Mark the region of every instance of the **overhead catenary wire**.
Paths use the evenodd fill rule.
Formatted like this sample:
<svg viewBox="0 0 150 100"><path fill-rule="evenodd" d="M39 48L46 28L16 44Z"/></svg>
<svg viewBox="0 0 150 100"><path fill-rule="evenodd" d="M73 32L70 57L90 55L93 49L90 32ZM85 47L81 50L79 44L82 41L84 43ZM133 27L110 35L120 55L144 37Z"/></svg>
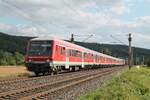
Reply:
<svg viewBox="0 0 150 100"><path fill-rule="evenodd" d="M67 4L66 0L63 0L64 4L74 12L78 15L79 15L81 14L68 3ZM71 1L73 0L69 0Z"/></svg>
<svg viewBox="0 0 150 100"><path fill-rule="evenodd" d="M85 39L81 42L83 42L87 41L87 40L93 36L94 35L91 35L89 36Z"/></svg>
<svg viewBox="0 0 150 100"><path fill-rule="evenodd" d="M127 44L123 42L119 39L115 37L112 35L110 35L110 37L122 44L127 46Z"/></svg>
<svg viewBox="0 0 150 100"><path fill-rule="evenodd" d="M33 25L31 26L33 26L37 29L39 29L38 26L38 24L34 24L36 23L32 21L31 18L26 11L25 11L20 7L19 7L16 5L12 3L11 3L7 0L1 0L5 5L12 8L12 10L14 10L20 15L28 21L32 23L29 23ZM55 25L53 24L57 25L56 24L51 22L51 24ZM40 27L44 28L41 24ZM37 32L39 32L38 30Z"/></svg>
<svg viewBox="0 0 150 100"><path fill-rule="evenodd" d="M1 0L4 4L8 6L9 5L10 6L15 10L22 16L27 19L29 18L29 17L24 10L21 10L21 8L12 3L11 3L6 0Z"/></svg>

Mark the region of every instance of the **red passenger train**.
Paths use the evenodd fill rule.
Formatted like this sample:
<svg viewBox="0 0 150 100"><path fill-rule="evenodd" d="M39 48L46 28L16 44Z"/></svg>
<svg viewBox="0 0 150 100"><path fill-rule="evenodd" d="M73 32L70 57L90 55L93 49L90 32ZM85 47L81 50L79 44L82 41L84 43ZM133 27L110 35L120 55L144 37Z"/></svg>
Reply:
<svg viewBox="0 0 150 100"><path fill-rule="evenodd" d="M91 68L109 66L120 66L125 64L125 60L117 58L100 53L83 47L81 46L58 39L54 38L50 37L52 38L35 38L30 40L27 47L27 52L25 57L25 61L27 69L30 71L35 72L35 74L44 73L42 74L56 72L62 70L70 70L72 71L79 70L82 68Z"/></svg>

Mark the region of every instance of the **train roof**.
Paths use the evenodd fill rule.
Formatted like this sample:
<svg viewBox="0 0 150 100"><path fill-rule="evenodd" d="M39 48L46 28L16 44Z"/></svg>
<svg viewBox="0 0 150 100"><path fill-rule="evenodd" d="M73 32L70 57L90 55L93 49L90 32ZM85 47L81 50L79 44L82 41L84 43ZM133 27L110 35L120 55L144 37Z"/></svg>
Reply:
<svg viewBox="0 0 150 100"><path fill-rule="evenodd" d="M58 38L54 37L37 37L30 40L32 41L36 40L35 41L37 40L39 41L42 40L40 41L47 40L60 40Z"/></svg>
<svg viewBox="0 0 150 100"><path fill-rule="evenodd" d="M69 45L71 45L84 50L88 52L92 52L97 55L101 54L99 55L103 56L113 59L122 61L120 60L124 60L119 58L118 58L107 55L93 50L80 46L66 41L59 39L55 37L37 37L30 40L33 41L39 41L48 40L52 40L56 41Z"/></svg>

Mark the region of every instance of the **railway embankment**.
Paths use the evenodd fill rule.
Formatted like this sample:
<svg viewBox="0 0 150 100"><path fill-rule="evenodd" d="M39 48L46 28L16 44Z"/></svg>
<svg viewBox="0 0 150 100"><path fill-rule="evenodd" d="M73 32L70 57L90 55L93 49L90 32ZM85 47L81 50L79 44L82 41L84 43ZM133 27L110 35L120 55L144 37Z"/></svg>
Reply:
<svg viewBox="0 0 150 100"><path fill-rule="evenodd" d="M150 68L146 67L138 67L136 68L132 68L131 70L127 70L121 74L113 77L112 79L108 81L99 88L95 90L89 92L81 96L80 96L79 100L112 100L149 100L150 96Z"/></svg>

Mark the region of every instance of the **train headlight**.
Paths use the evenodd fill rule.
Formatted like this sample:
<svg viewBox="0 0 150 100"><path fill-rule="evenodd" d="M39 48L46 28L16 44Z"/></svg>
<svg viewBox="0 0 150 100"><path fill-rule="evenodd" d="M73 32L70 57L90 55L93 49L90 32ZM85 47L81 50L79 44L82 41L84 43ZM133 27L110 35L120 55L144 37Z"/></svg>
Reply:
<svg viewBox="0 0 150 100"><path fill-rule="evenodd" d="M29 58L29 62L32 62L31 58L30 60Z"/></svg>
<svg viewBox="0 0 150 100"><path fill-rule="evenodd" d="M48 60L47 58L46 62L50 62L49 58Z"/></svg>

